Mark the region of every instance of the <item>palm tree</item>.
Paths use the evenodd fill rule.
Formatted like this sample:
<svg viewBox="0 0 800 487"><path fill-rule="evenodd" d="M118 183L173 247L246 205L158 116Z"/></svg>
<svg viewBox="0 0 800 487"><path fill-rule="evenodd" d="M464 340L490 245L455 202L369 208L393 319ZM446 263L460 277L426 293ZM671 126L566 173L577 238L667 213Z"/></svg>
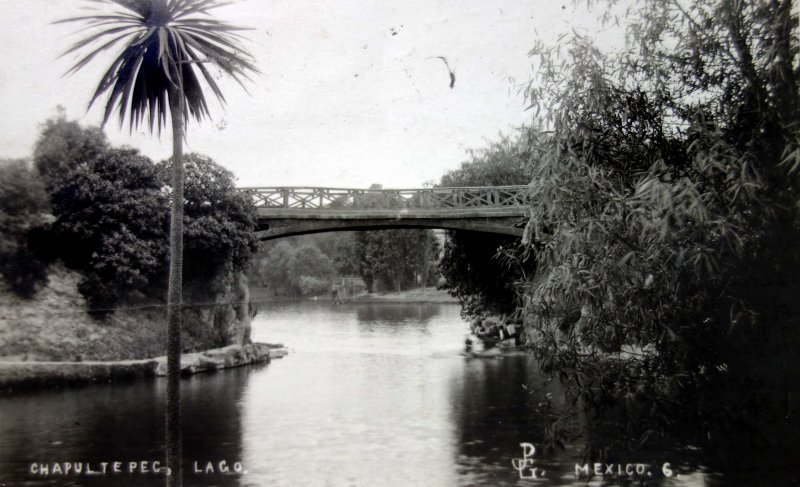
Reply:
<svg viewBox="0 0 800 487"><path fill-rule="evenodd" d="M201 77L222 105L225 99L208 66L215 67L241 84L249 73L258 73L252 57L240 46L240 28L209 18L209 10L228 3L217 0L90 0L105 7L105 12L93 7L93 14L66 19L60 22L76 22L89 32L63 54L82 53L68 74L77 72L89 64L99 55L115 47L122 48L103 75L91 99L89 107L108 92L102 124L107 122L113 112L118 111L120 127L128 120L131 131L143 123L151 130L160 133L169 113L171 120L173 145L172 168L172 195L170 237L170 258L167 307L168 329L167 464L172 471L167 485L181 486L180 374L183 238L183 147L186 125L191 117L201 121L209 112L201 81Z"/></svg>

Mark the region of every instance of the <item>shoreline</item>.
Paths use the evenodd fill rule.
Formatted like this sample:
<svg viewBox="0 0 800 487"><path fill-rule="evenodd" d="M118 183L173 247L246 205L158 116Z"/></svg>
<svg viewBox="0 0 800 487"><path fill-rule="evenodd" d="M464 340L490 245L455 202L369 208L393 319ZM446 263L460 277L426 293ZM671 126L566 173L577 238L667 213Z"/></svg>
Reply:
<svg viewBox="0 0 800 487"><path fill-rule="evenodd" d="M397 292L373 293L364 293L356 295L346 300L344 304L355 303L384 303L407 304L459 304L458 299L449 295L446 290L440 290L433 287L426 287ZM265 303L286 302L302 302L307 301L336 302L333 298L328 295L315 297L308 297L292 298L272 296L265 296L257 292L251 295L251 302L255 304Z"/></svg>
<svg viewBox="0 0 800 487"><path fill-rule="evenodd" d="M166 376L166 355L154 358L108 361L0 361L0 393L55 387L118 382ZM262 363L268 363L273 359L281 358L288 354L288 350L282 345L262 343L254 343L245 345L231 345L221 348L181 355L181 375L185 376Z"/></svg>

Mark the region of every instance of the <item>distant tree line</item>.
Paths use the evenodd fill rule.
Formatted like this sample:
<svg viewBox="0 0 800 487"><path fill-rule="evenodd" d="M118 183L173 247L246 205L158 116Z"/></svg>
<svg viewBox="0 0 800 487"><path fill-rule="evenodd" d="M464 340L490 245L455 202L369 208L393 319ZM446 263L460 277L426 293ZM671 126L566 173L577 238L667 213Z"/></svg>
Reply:
<svg viewBox="0 0 800 487"><path fill-rule="evenodd" d="M3 231L0 249L0 270L5 281L20 295L31 297L47 278L46 267L57 259L83 275L78 287L92 310L100 315L123 303L164 302L167 282L168 232L170 182L167 160L156 164L135 149L111 147L101 129L84 127L62 115L45 123L34 150L32 164L22 161L6 161L0 166L0 225ZM184 286L188 293L187 304L213 301L218 294L236 286L236 275L246 270L257 245L254 234L255 212L248 199L234 191L234 175L207 157L197 154L185 156L185 255Z"/></svg>
<svg viewBox="0 0 800 487"><path fill-rule="evenodd" d="M276 295L287 297L316 296L326 296L330 291L335 270L332 258L320 250L319 246L307 239L299 238L282 239L272 244L264 245L264 250L258 254L251 271L251 282L263 288L267 288Z"/></svg>
<svg viewBox="0 0 800 487"><path fill-rule="evenodd" d="M439 260L440 244L431 230L387 230L358 232L350 235L350 240L345 240L344 245L340 245L337 257L340 272L358 275L363 279L368 291L402 291L414 287L435 285L438 281L439 276L436 266Z"/></svg>
<svg viewBox="0 0 800 487"><path fill-rule="evenodd" d="M276 294L289 297L329 295L335 277L362 277L367 291L401 291L415 287L436 285L439 277L436 267L440 251L439 242L430 230L380 230L382 231L341 232L292 237L264 243L251 269L251 280Z"/></svg>

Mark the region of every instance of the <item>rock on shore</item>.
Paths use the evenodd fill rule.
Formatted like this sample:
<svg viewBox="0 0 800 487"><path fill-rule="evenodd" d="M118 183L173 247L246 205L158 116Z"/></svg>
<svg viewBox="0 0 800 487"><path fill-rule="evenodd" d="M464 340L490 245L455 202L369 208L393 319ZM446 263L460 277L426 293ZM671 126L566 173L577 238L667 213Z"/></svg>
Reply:
<svg viewBox="0 0 800 487"><path fill-rule="evenodd" d="M196 373L212 371L267 361L285 356L288 352L280 345L275 345L260 343L254 343L241 346L237 345L232 345L222 348L201 352L185 354L181 356L181 374L186 375L191 375ZM165 356L156 358L155 376L167 376L167 361Z"/></svg>
<svg viewBox="0 0 800 487"><path fill-rule="evenodd" d="M40 388L57 386L131 380L144 377L166 376L166 356L150 359L114 361L100 361L66 362L0 361L0 390L12 390ZM260 343L242 345L231 345L223 348L183 355L181 359L181 374L187 375L264 362L285 356L288 352L283 346Z"/></svg>

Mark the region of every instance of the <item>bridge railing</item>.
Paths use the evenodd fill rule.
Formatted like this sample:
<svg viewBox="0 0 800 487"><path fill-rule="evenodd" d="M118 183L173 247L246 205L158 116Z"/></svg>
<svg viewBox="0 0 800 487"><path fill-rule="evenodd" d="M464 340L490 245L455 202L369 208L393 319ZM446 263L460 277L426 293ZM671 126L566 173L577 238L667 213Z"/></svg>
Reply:
<svg viewBox="0 0 800 487"><path fill-rule="evenodd" d="M517 186L427 188L423 189L363 189L307 187L266 187L239 188L239 191L249 194L257 208L292 209L342 210L397 209L450 209L473 208L494 208L528 206L532 198L532 187L519 185Z"/></svg>

